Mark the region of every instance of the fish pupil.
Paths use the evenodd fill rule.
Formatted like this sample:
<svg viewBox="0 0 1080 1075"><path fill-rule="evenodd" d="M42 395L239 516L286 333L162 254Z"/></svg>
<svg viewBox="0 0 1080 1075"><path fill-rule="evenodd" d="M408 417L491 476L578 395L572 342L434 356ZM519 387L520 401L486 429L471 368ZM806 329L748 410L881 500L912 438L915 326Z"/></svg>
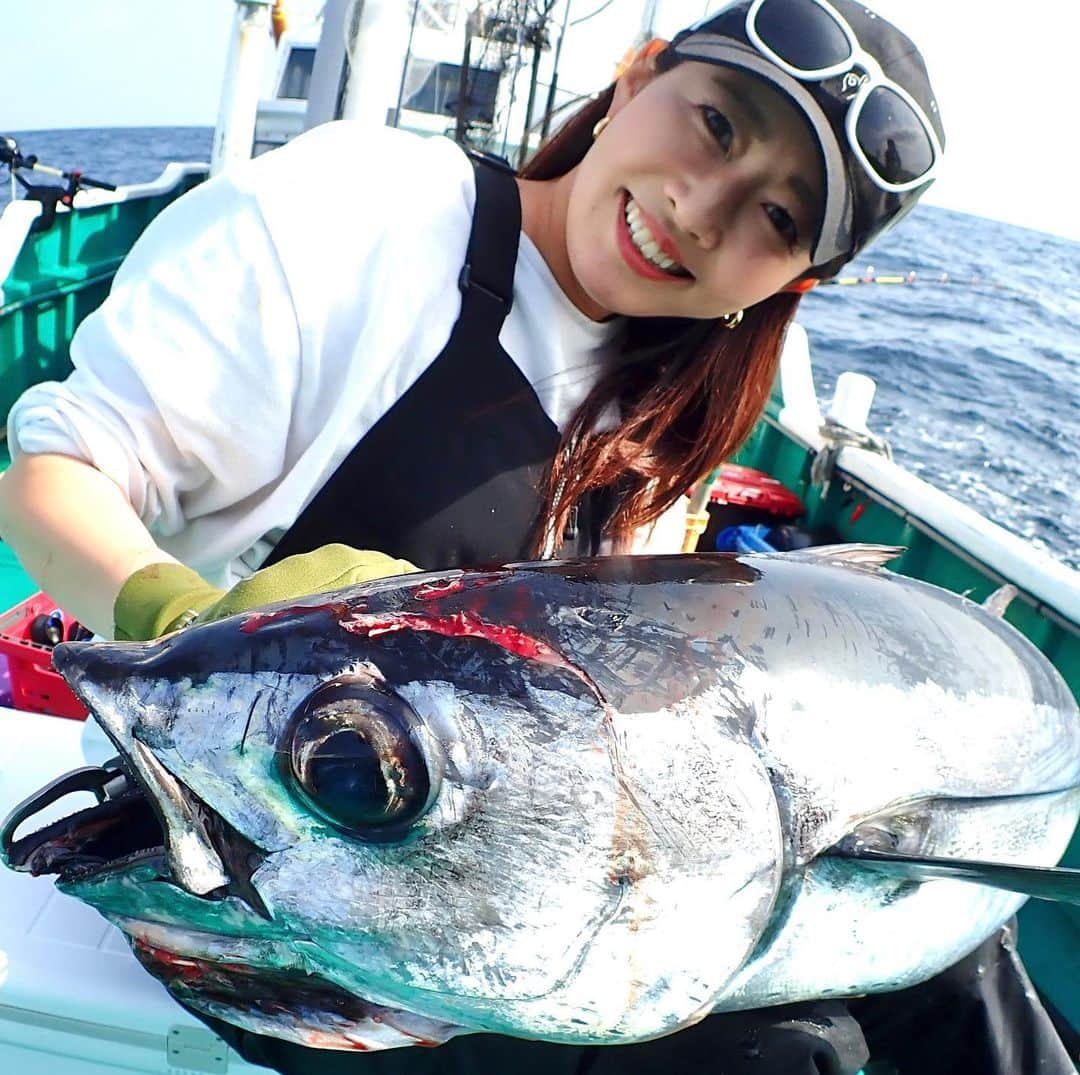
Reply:
<svg viewBox="0 0 1080 1075"><path fill-rule="evenodd" d="M430 808L433 788L425 756L418 739L419 719L401 698L363 683L335 682L316 690L295 713L287 728L282 773L285 783L301 802L325 821L348 834L367 841L384 842L402 838L417 819Z"/></svg>
<svg viewBox="0 0 1080 1075"><path fill-rule="evenodd" d="M407 775L400 766L384 765L374 744L362 735L352 730L341 730L328 737L308 765L305 782L311 795L316 798L328 814L352 825L376 824L391 817L408 794L408 786L402 787Z"/></svg>

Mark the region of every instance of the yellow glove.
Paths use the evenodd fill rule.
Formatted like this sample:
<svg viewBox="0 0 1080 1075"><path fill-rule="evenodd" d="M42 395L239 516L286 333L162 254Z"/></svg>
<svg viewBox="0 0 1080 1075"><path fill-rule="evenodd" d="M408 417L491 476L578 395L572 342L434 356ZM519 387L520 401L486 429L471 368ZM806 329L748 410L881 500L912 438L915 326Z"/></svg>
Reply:
<svg viewBox="0 0 1080 1075"><path fill-rule="evenodd" d="M210 586L195 571L181 564L165 563L148 565L133 574L122 587L114 605L115 637L119 640L149 640L194 622L208 622L272 603L341 588L366 581L420 570L406 560L394 559L380 552L356 550L342 544L331 544L305 554L293 555L244 579L227 591Z"/></svg>

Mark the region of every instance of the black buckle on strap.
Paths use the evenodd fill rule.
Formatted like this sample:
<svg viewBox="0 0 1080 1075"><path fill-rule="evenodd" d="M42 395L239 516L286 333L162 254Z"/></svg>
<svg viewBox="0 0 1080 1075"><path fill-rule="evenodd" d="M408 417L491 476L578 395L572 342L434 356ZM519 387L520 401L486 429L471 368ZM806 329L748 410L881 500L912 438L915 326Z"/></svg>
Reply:
<svg viewBox="0 0 1080 1075"><path fill-rule="evenodd" d="M458 280L458 286L463 295L471 289L478 291L487 297L497 302L508 311L511 307L512 301L486 287L472 276L470 262L465 262L460 272Z"/></svg>

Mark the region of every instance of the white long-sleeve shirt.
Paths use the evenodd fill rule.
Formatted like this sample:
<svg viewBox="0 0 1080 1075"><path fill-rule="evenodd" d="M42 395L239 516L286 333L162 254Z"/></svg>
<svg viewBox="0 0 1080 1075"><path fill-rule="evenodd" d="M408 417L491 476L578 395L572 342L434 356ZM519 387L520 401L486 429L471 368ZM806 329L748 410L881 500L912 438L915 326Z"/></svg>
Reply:
<svg viewBox="0 0 1080 1075"><path fill-rule="evenodd" d="M475 193L472 165L452 141L339 122L314 129L282 148L193 190L159 215L132 249L117 275L109 299L79 327L70 350L75 370L65 382L36 385L18 399L7 421L11 452L58 452L84 459L116 481L162 548L224 587L255 569L358 440L386 413L443 349L461 308L457 282L469 237ZM567 300L532 241L519 236L514 301L499 341L529 380L548 416L563 429L610 353L619 324L591 322Z"/></svg>

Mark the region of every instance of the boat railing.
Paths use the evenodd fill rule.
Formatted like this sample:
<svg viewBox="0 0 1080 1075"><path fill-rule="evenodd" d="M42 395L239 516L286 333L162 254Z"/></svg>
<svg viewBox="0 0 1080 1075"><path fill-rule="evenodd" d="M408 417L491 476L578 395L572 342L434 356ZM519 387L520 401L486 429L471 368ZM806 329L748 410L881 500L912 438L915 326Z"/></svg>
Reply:
<svg viewBox="0 0 1080 1075"><path fill-rule="evenodd" d="M8 301L24 296L25 290L11 277L18 277L17 266L20 255L28 251L27 241L43 212L44 206L36 199L24 198L10 202L0 213L0 314ZM154 180L112 189L89 188L80 190L74 207L77 215L89 209L141 199L150 199L185 191L207 175L208 164L199 162L171 162ZM55 208L60 222L73 211L71 207L61 204ZM36 267L33 276L40 276L40 269Z"/></svg>
<svg viewBox="0 0 1080 1075"><path fill-rule="evenodd" d="M861 493L889 507L908 524L1001 583L1011 582L1029 603L1074 634L1080 634L1080 573L958 500L920 478L879 452L844 444L836 449L834 480L857 487ZM765 417L814 456L830 447L825 423L815 390L813 372L805 330L795 323L788 335L773 396Z"/></svg>

